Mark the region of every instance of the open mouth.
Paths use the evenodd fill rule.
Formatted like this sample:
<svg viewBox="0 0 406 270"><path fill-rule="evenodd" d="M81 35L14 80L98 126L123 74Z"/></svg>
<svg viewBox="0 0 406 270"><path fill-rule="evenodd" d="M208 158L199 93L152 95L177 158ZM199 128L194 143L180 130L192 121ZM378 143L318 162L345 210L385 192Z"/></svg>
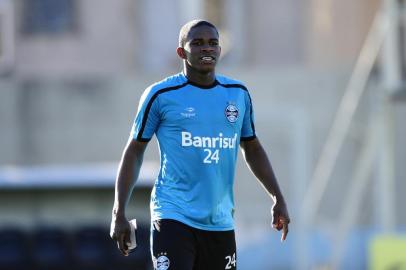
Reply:
<svg viewBox="0 0 406 270"><path fill-rule="evenodd" d="M201 57L200 58L201 62L205 64L210 64L215 63L216 59L215 57L211 56L203 56Z"/></svg>

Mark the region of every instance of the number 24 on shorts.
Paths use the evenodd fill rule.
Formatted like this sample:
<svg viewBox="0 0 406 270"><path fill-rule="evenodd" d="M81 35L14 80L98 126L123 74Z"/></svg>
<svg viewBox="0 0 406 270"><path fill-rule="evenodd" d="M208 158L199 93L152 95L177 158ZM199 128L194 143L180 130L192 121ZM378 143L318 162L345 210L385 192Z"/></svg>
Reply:
<svg viewBox="0 0 406 270"><path fill-rule="evenodd" d="M235 269L236 265L236 263L235 252L231 257L230 255L225 257L226 263L225 269L232 269L232 265Z"/></svg>

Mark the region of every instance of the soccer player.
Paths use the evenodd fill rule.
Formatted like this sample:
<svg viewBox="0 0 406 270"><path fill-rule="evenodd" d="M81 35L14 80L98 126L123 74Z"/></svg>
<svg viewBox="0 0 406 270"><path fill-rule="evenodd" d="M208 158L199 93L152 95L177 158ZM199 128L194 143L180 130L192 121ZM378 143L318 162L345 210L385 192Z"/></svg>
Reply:
<svg viewBox="0 0 406 270"><path fill-rule="evenodd" d="M177 54L183 61L183 72L174 75L152 85L146 89L141 98L129 141L124 150L116 181L111 234L123 254L128 255L128 247L130 227L124 211L139 173L143 158L143 152L154 133L159 141L160 157L160 170L151 194L151 250L154 268L158 270L236 269L236 248L233 219L234 211L233 185L236 160L239 146L250 169L273 199L272 213L273 227L282 232L282 240L286 239L288 232L289 217L286 204L267 156L255 132L252 103L247 88L240 82L215 73L215 68L220 56L219 33L214 25L204 20L194 20L185 24L180 30Z"/></svg>

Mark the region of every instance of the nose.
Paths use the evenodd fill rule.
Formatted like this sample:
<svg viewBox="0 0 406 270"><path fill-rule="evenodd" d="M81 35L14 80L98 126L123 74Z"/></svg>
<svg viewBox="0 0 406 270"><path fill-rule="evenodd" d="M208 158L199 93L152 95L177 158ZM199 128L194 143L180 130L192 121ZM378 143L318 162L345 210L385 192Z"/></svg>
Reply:
<svg viewBox="0 0 406 270"><path fill-rule="evenodd" d="M205 52L210 51L214 51L214 47L212 45L208 44L204 45L201 47L201 50Z"/></svg>

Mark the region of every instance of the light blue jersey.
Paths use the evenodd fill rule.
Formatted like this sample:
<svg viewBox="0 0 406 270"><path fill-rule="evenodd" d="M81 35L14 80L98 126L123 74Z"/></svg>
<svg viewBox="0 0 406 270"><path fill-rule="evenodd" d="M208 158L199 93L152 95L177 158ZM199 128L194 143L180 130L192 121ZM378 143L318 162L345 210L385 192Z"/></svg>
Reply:
<svg viewBox="0 0 406 270"><path fill-rule="evenodd" d="M240 140L250 140L255 138L255 133L251 100L246 87L239 82L223 76L217 76L214 84L209 87L198 86L188 81L185 75L179 73L153 85L146 89L140 100L139 107L132 131L133 138L139 141L149 141L155 132L158 140L160 152L160 171L151 194L151 214L152 220L165 219L173 219L199 229L217 231L232 230L234 226L233 217L234 208L233 187L236 161Z"/></svg>

